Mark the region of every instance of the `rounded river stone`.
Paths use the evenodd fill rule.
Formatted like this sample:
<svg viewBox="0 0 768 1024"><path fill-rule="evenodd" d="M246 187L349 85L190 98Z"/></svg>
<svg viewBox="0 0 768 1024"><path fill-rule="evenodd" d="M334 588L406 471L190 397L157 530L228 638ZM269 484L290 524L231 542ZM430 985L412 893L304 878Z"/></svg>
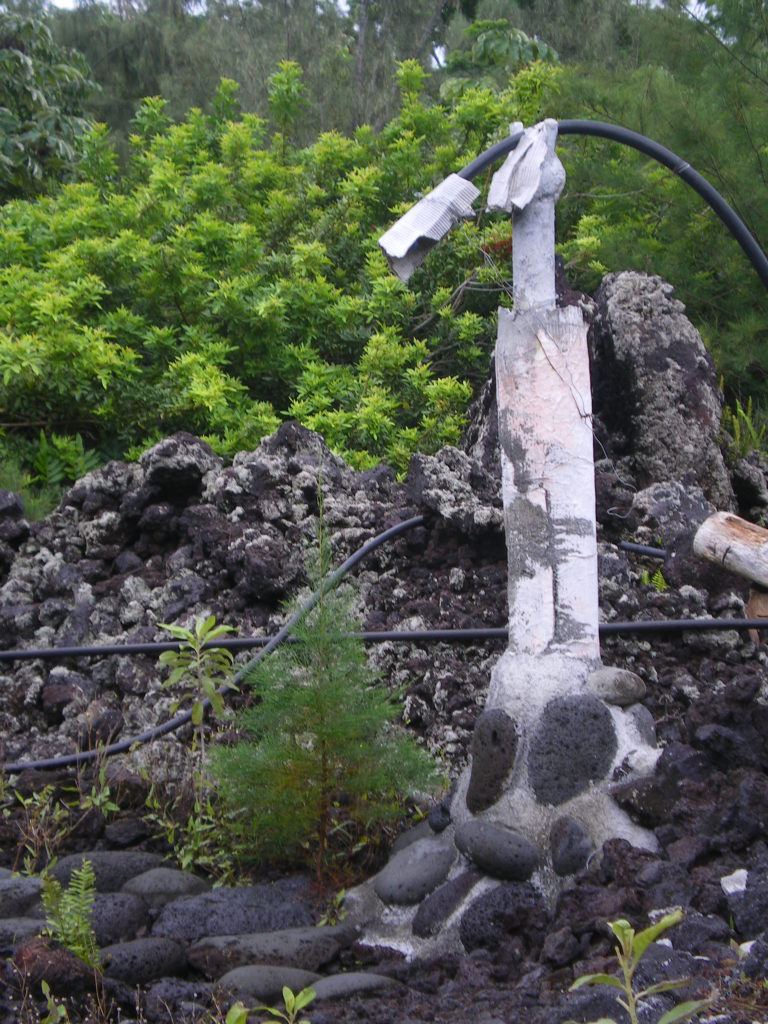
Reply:
<svg viewBox="0 0 768 1024"><path fill-rule="evenodd" d="M470 820L462 825L456 830L455 841L457 848L486 873L496 878L513 881L524 881L530 877L540 861L539 851L530 841L519 833L507 828L482 821Z"/></svg>
<svg viewBox="0 0 768 1024"><path fill-rule="evenodd" d="M412 843L393 856L375 878L373 884L375 892L384 903L408 905L418 903L438 886L446 877L455 858L455 849L445 842L434 839L421 839Z"/></svg>
<svg viewBox="0 0 768 1024"><path fill-rule="evenodd" d="M492 708L484 711L476 720L471 743L472 765L466 800L467 808L474 814L491 807L503 793L505 780L513 766L517 750L518 738L514 720L501 708Z"/></svg>
<svg viewBox="0 0 768 1024"><path fill-rule="evenodd" d="M561 696L549 702L543 710L532 739L528 760L529 779L538 800L543 804L558 805L586 790L590 783L605 777L609 770L617 749L617 739L610 711L602 701L590 694Z"/></svg>
<svg viewBox="0 0 768 1024"><path fill-rule="evenodd" d="M593 844L584 826L574 818L565 815L555 820L550 833L550 843L554 870L560 876L572 875L581 870L586 864L594 848Z"/></svg>

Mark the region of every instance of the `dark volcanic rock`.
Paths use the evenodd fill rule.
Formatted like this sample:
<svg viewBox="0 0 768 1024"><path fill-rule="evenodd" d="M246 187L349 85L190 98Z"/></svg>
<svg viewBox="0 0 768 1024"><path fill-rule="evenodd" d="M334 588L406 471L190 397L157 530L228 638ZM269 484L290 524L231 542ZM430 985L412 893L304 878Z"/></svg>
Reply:
<svg viewBox="0 0 768 1024"><path fill-rule="evenodd" d="M574 874L585 866L594 849L594 845L583 825L572 817L566 815L561 817L553 824L550 834L550 841L553 866L557 875L564 876Z"/></svg>
<svg viewBox="0 0 768 1024"><path fill-rule="evenodd" d="M484 711L476 721L471 744L472 766L466 798L467 807L473 813L477 813L493 805L504 790L506 779L514 764L518 740L515 723L506 712L499 708L492 708Z"/></svg>
<svg viewBox="0 0 768 1024"><path fill-rule="evenodd" d="M460 940L468 952L479 948L496 949L510 934L520 934L530 948L539 948L543 940L548 917L542 896L528 883L505 883L478 897L465 911L460 924Z"/></svg>
<svg viewBox="0 0 768 1024"><path fill-rule="evenodd" d="M242 888L222 888L200 895L177 899L164 907L152 928L152 935L180 940L195 941L207 936L274 931L287 928L308 926L314 923L308 901L309 889L305 879L287 878L271 884L263 884Z"/></svg>
<svg viewBox="0 0 768 1024"><path fill-rule="evenodd" d="M719 445L722 398L713 364L699 335L684 315L684 305L673 298L673 288L659 278L632 272L607 275L596 294L597 314L591 330L595 407L610 432L614 427L625 432L640 487L662 480L687 480L699 484L718 508L730 507L734 497Z"/></svg>
<svg viewBox="0 0 768 1024"><path fill-rule="evenodd" d="M587 695L572 695L551 700L541 715L532 739L528 762L529 777L536 796L543 803L558 805L585 790L589 784L604 777L610 766L617 748L617 740L610 712L598 698Z"/></svg>

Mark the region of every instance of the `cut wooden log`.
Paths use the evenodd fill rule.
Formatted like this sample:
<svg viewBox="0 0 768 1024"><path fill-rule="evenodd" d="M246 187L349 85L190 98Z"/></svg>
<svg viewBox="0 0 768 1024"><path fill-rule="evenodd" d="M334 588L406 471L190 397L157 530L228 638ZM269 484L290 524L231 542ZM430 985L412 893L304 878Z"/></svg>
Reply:
<svg viewBox="0 0 768 1024"><path fill-rule="evenodd" d="M768 531L729 512L718 512L706 519L695 534L693 547L696 554L764 588L768 588Z"/></svg>

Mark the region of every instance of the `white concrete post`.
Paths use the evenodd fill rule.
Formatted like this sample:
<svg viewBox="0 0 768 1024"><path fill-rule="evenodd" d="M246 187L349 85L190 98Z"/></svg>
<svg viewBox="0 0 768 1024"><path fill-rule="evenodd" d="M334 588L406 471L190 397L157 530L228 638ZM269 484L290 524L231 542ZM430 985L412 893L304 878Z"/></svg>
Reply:
<svg viewBox="0 0 768 1024"><path fill-rule="evenodd" d="M557 128L555 121L546 121L529 130L494 178L489 195L489 208L513 214L513 312L500 308L496 362L503 488L509 561L509 600L510 650L531 655L555 649L593 661L599 658L594 474L592 449L591 404L586 327L579 307L556 308L555 280L555 206L566 177L555 151Z"/></svg>

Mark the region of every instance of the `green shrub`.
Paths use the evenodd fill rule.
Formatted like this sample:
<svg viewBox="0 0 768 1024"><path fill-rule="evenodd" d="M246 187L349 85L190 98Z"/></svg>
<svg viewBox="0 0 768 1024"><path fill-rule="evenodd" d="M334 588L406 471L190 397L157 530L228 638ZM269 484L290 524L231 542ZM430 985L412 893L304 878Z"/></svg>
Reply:
<svg viewBox="0 0 768 1024"><path fill-rule="evenodd" d="M487 89L469 89L451 104L427 106L419 96L420 81L405 67L401 113L378 133L363 125L350 137L328 131L304 149L289 140L301 98L300 69L284 63L271 80L276 135L254 114L231 121L233 83L225 83L211 116L193 108L182 123L172 124L159 98L145 100L135 119L130 163L120 177L102 127L87 137L79 181L35 202L13 202L0 209L0 402L5 430L31 445L44 424L49 438L82 438L82 446L111 457L138 452L162 435L182 428L199 434L224 456L253 447L287 417L325 433L332 447L360 468L385 460L403 473L413 452L460 441L473 384L485 378L493 341L497 301L508 302L503 279L477 266L483 241L497 230L494 222L463 225L430 259L409 289L391 275L376 240L401 210L503 133L532 99L519 99L514 88L497 96ZM537 72L536 97L542 95L554 70Z"/></svg>

